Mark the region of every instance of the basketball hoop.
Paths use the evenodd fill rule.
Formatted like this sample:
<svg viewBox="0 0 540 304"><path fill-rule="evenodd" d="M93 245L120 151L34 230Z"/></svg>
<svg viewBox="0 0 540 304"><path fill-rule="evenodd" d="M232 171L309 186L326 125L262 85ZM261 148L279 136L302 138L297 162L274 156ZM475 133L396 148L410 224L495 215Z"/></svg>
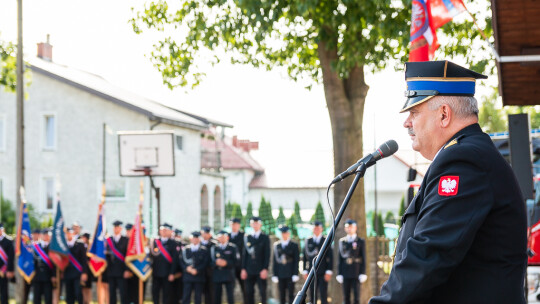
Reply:
<svg viewBox="0 0 540 304"><path fill-rule="evenodd" d="M132 171L137 172L143 172L144 174L144 176L151 176L152 168L150 167L141 167L143 168L132 169Z"/></svg>
<svg viewBox="0 0 540 304"><path fill-rule="evenodd" d="M120 169L120 176L125 177L156 176L175 176L174 155L174 131L125 131L123 132L118 132Z"/></svg>

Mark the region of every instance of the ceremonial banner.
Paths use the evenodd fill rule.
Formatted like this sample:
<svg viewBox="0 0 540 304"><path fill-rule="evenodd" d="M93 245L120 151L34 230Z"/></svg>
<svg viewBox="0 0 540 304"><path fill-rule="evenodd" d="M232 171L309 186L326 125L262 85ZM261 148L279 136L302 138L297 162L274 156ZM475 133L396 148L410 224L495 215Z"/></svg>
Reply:
<svg viewBox="0 0 540 304"><path fill-rule="evenodd" d="M64 231L64 221L61 209L60 201L58 201L57 206L57 211L55 219L53 228L51 241L49 249L49 256L56 266L62 271L68 266L70 253L68 245L66 239Z"/></svg>
<svg viewBox="0 0 540 304"><path fill-rule="evenodd" d="M26 201L23 186L20 190L21 198L21 209L19 215L19 219L17 231L16 244L16 256L18 257L17 262L17 268L22 277L24 278L27 283L31 283L32 280L35 274L34 260L32 251L31 230Z"/></svg>
<svg viewBox="0 0 540 304"><path fill-rule="evenodd" d="M142 185L141 187L141 195L138 213L135 220L131 236L129 240L127 252L125 259L126 264L142 281L146 281L152 272L150 261L146 248L146 238L143 233L142 220L142 202L143 204Z"/></svg>
<svg viewBox="0 0 540 304"><path fill-rule="evenodd" d="M104 219L104 205L100 203L98 211L98 217L96 227L87 254L90 258L89 263L89 267L93 274L97 277L103 273L107 267L107 263L105 253L106 249L105 240L105 227L106 227Z"/></svg>
<svg viewBox="0 0 540 304"><path fill-rule="evenodd" d="M410 38L411 46L410 45L409 61L428 61L432 59L436 50L439 46L436 33L436 30L451 20L455 16L461 12L467 10L461 0L412 0L412 14Z"/></svg>

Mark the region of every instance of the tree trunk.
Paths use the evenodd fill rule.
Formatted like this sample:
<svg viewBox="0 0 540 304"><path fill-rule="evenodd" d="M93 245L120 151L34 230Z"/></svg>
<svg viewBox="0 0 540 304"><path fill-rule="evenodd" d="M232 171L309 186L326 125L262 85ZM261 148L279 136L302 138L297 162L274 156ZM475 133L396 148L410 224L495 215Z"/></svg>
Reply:
<svg viewBox="0 0 540 304"><path fill-rule="evenodd" d="M334 71L331 64L337 60L337 50L327 48L326 42L319 42L318 47L319 56L323 77L323 83L326 101L330 117L333 137L334 167L335 175L343 171L363 156L363 139L362 128L365 99L369 88L364 79L363 66L357 66L351 70L347 78L341 78L339 74ZM335 243L345 235L343 228L343 221L347 218L355 219L358 223L358 235L366 241L366 221L364 191L364 184L361 180L351 200L342 221L336 231ZM350 178L334 186L334 214L338 211L354 178ZM333 303L342 303L342 292L341 285L332 278L329 293ZM361 288L361 303L366 303L372 295L372 289L368 280ZM335 275L337 275L338 246L334 246L335 266ZM366 274L370 277L369 271L370 267L368 267L371 257L366 254ZM370 251L366 249L366 253Z"/></svg>

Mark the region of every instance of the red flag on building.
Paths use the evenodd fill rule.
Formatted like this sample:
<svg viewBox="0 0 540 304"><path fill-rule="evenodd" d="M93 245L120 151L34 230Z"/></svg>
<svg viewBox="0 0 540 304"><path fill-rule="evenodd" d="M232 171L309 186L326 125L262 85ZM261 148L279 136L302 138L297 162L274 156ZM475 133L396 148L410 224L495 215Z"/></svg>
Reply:
<svg viewBox="0 0 540 304"><path fill-rule="evenodd" d="M451 20L456 15L466 10L462 0L412 0L412 15L410 39L411 43L409 57L409 61L427 61L433 58L435 51L439 46L437 39L436 30Z"/></svg>

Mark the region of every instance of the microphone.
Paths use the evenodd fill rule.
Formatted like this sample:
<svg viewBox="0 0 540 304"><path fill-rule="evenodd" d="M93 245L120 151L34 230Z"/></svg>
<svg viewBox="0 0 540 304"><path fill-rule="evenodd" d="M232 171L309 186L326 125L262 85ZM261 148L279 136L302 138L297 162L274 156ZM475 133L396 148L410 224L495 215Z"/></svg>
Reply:
<svg viewBox="0 0 540 304"><path fill-rule="evenodd" d="M375 164L379 160L386 157L393 155L398 149L398 143L394 140L389 140L384 143L373 153L368 155L361 159L353 165L348 168L348 169L341 173L333 179L332 184L336 183L341 181L348 176L354 174L358 168L363 164L367 168Z"/></svg>

